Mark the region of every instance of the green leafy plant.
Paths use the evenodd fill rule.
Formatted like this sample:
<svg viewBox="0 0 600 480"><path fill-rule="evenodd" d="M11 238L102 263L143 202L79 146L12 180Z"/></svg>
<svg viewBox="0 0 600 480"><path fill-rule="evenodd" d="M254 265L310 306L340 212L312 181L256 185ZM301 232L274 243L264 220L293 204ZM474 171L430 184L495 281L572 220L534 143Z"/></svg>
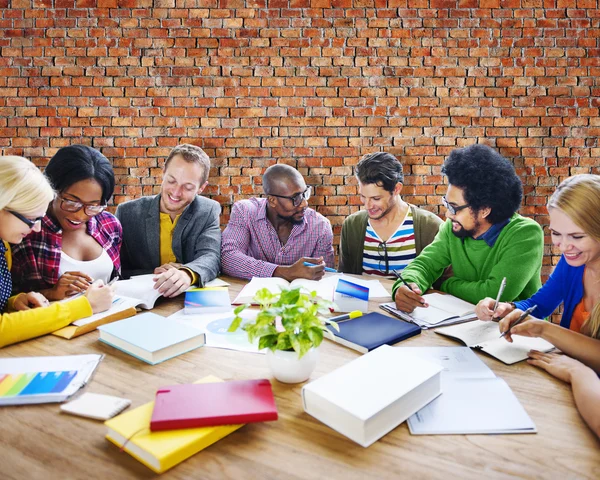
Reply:
<svg viewBox="0 0 600 480"><path fill-rule="evenodd" d="M318 347L321 343L325 333L333 338L333 334L327 329L326 325L330 325L339 332L339 326L334 322L327 320L324 315L329 314L331 308L335 308L335 303L318 298L316 292L304 293L301 288L285 289L278 293L273 294L265 287L257 292L252 300L261 306L255 321L246 323L241 327L247 332L249 341L254 342L257 338L259 349L268 348L273 351L278 350L293 350L297 352L300 359L313 347ZM241 312L251 305L246 304L237 307L234 311L235 316L228 330L230 332L236 331L242 323Z"/></svg>

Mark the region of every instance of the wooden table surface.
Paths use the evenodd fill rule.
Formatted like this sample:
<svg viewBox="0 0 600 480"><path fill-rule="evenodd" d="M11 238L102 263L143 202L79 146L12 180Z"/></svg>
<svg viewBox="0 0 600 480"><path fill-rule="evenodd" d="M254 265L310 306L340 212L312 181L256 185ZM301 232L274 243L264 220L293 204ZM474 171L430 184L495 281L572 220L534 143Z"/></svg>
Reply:
<svg viewBox="0 0 600 480"><path fill-rule="evenodd" d="M161 475L166 479L317 478L332 479L397 478L529 478L600 478L600 443L583 422L576 409L568 386L524 362L507 366L493 358L480 355L487 365L508 383L537 426L538 434L493 435L411 436L405 422L366 450L303 412L300 391L302 385L286 385L271 379L279 413L279 421L247 425ZM0 479L104 479L151 478L157 475L104 439L106 429L101 422L60 413L57 403L0 408ZM101 353L106 355L85 391L114 395L132 399L131 409L152 400L158 386L171 383L190 383L211 373L225 380L271 378L263 355L204 347L154 366L149 365L98 341L96 331L69 341L51 335L1 349L0 357ZM320 359L311 381L357 357L359 353L325 340L320 350ZM459 344L430 331L425 332L404 342L401 346L455 346ZM167 315L182 308L183 298L158 302L155 312ZM243 285L239 280L224 278L231 283L230 293L232 300ZM374 301L371 309L382 312ZM391 282L382 282L391 291Z"/></svg>

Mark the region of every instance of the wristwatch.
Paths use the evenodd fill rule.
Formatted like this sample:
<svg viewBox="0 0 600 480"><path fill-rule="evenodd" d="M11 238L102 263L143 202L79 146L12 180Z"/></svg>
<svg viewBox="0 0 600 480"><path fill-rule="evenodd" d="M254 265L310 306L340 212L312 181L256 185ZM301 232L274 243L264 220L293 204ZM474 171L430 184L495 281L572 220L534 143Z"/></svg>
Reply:
<svg viewBox="0 0 600 480"><path fill-rule="evenodd" d="M515 310L518 308L515 303L516 302L509 302L509 303L514 311Z"/></svg>

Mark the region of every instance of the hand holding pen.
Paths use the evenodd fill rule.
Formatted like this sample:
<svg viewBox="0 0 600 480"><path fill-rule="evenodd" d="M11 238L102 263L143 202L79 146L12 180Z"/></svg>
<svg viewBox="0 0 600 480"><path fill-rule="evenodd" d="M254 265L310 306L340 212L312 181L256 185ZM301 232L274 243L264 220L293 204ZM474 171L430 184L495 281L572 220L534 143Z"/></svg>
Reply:
<svg viewBox="0 0 600 480"><path fill-rule="evenodd" d="M505 337L508 341L512 342L511 333L512 335L512 329L526 320L529 315L537 308L537 305L534 305L523 312L522 312L515 322L510 322L521 310L516 310L509 315L500 322L500 329L503 333L499 337Z"/></svg>
<svg viewBox="0 0 600 480"><path fill-rule="evenodd" d="M397 307L399 310L410 313L417 307L429 307L422 296L422 293L417 284L414 283L410 284L405 280L399 272L392 270L394 274L404 285L404 287L399 287L396 291L394 299Z"/></svg>

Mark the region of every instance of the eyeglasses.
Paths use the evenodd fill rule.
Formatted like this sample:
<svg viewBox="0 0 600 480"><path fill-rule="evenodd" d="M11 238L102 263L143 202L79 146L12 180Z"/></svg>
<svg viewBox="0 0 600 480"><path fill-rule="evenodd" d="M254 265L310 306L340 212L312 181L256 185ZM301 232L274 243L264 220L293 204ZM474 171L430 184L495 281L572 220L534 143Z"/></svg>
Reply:
<svg viewBox="0 0 600 480"><path fill-rule="evenodd" d="M442 201L444 206L449 212L451 215L455 215L460 211L470 206L471 205L467 204L459 206L454 206L448 203L446 197L442 197Z"/></svg>
<svg viewBox="0 0 600 480"><path fill-rule="evenodd" d="M377 251L380 258L379 263L379 271L380 271L384 272L387 276L389 273L389 261L386 242L382 242L378 244ZM385 269L382 268L382 260L384 263Z"/></svg>
<svg viewBox="0 0 600 480"><path fill-rule="evenodd" d="M303 200L309 201L307 200L311 197L312 187L308 186L303 192L300 192L292 196L285 196L273 194L268 194L266 195L282 198L288 199L292 201L294 207L300 206Z"/></svg>
<svg viewBox="0 0 600 480"><path fill-rule="evenodd" d="M86 204L73 200L67 199L59 195L60 201L61 199L60 208L64 211L73 213L79 211L83 208L86 215L91 217L99 214L106 209L107 205L102 205Z"/></svg>
<svg viewBox="0 0 600 480"><path fill-rule="evenodd" d="M38 223L41 223L43 217L37 217L33 220L26 217L14 211L8 210L7 211L23 222L31 229Z"/></svg>

